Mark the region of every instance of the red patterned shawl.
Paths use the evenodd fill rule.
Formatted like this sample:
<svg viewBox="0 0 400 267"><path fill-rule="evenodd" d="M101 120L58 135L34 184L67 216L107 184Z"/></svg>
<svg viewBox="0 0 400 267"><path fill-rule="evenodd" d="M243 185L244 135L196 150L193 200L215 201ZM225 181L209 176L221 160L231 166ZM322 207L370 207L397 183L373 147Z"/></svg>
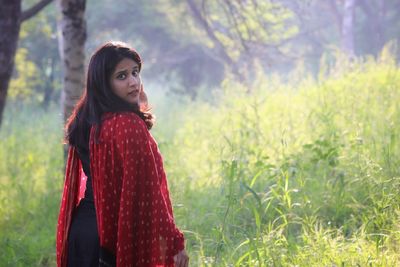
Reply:
<svg viewBox="0 0 400 267"><path fill-rule="evenodd" d="M113 255L117 266L133 266L154 267L158 266L173 267L173 256L184 248L184 236L175 226L165 173L163 167L162 158L156 142L147 129L146 125L135 113L109 113L104 115L97 143L95 139L95 131L92 127L90 142L90 152L91 172L101 250L104 249ZM72 147L69 152L63 196L60 211L57 234L57 264L62 267L66 266L67 236L73 210L77 205L80 196L79 189L84 180L81 173L81 165L76 150Z"/></svg>

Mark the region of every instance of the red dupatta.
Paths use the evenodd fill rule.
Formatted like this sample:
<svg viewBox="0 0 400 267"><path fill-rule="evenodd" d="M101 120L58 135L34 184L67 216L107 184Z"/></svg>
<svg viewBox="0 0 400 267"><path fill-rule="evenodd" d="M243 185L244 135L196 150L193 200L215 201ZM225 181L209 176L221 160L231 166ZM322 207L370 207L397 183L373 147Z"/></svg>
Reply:
<svg viewBox="0 0 400 267"><path fill-rule="evenodd" d="M59 216L58 220L57 233L56 251L57 257L57 266L62 267L66 266L67 258L66 252L68 247L67 240L68 242L68 235L69 227L71 223L72 219L72 215L75 208L84 194L84 190L82 190L82 186L86 186L82 183L86 177L82 176L81 177L82 171L81 163L76 150L74 147L70 147L69 149L67 162L65 176L65 180Z"/></svg>
<svg viewBox="0 0 400 267"><path fill-rule="evenodd" d="M157 144L144 123L135 113L123 113L107 113L103 118L98 137L95 139L95 128L91 129L90 146L91 171L99 236L101 249L106 251L114 257L116 266L173 267L173 256L184 248L184 236L175 226L165 173L161 156ZM69 152L64 191L61 205L57 235L57 264L62 267L66 266L66 256L68 229L71 222L71 214L79 200L79 190L82 179L80 173L80 162L76 151L72 148Z"/></svg>

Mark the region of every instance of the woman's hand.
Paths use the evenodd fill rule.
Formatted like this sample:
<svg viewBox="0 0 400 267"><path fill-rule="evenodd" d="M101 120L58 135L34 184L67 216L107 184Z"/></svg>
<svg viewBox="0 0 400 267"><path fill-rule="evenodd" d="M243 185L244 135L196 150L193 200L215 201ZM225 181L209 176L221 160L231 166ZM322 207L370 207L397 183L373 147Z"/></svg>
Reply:
<svg viewBox="0 0 400 267"><path fill-rule="evenodd" d="M147 96L144 90L143 83L141 85L139 96L139 101L141 109L146 109L148 105L148 101Z"/></svg>
<svg viewBox="0 0 400 267"><path fill-rule="evenodd" d="M189 259L189 258L185 250L181 250L179 253L174 256L174 259L175 267L188 267Z"/></svg>

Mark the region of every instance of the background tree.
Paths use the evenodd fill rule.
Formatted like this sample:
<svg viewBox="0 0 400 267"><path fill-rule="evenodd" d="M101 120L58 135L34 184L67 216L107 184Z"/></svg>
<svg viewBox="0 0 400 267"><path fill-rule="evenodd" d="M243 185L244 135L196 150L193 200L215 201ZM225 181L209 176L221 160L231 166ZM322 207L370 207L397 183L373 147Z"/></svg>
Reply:
<svg viewBox="0 0 400 267"><path fill-rule="evenodd" d="M341 47L344 53L345 53L350 57L354 57L355 55L354 44L354 18L355 6L357 1L355 0L345 0L343 4L343 17L341 25Z"/></svg>
<svg viewBox="0 0 400 267"><path fill-rule="evenodd" d="M228 1L224 0L212 1L204 1L186 0L187 4L192 16L206 33L213 45L216 56L222 60L229 69L239 80L252 79L254 72L255 60L259 61L266 70L270 70L272 65L278 68L288 63L288 58L292 58L287 48L290 46L290 41L295 37L298 32L298 27L294 23L294 15L292 11L280 3L275 1Z"/></svg>
<svg viewBox="0 0 400 267"><path fill-rule="evenodd" d="M9 83L14 67L14 58L18 44L18 40L21 23L37 14L41 10L53 0L42 0L30 8L24 11L21 10L21 0L7 1L9 0L0 0L0 29L2 29L2 33L0 36L0 109L0 127L2 120L3 112L6 102Z"/></svg>
<svg viewBox="0 0 400 267"><path fill-rule="evenodd" d="M62 101L64 121L69 117L74 107L82 92L84 85L85 70L84 66L85 62L85 50L84 50L86 38L86 25L85 14L86 0L59 0L59 6L62 17L59 22L59 26L61 33L59 40L60 49L64 72L63 79Z"/></svg>
<svg viewBox="0 0 400 267"><path fill-rule="evenodd" d="M58 49L57 37L56 14L56 5L51 5L43 11L21 25L18 49L16 53L14 72L9 86L8 95L9 101L39 105L46 109L48 108L50 104L59 105L61 86L60 82L62 78L60 67L60 57ZM29 1L25 4L29 5Z"/></svg>
<svg viewBox="0 0 400 267"><path fill-rule="evenodd" d="M277 72L285 74L298 65L312 71L316 75L319 71L319 65L322 55L327 55L327 59L334 60L334 55L342 46L342 27L345 14L344 1L340 0L323 1L319 0L296 1L292 0L268 1L253 0L249 1L169 0L120 0L116 6L113 0L89 1L86 8L88 29L85 53L92 52L100 43L112 39L123 40L135 46L144 58L143 78L150 87L154 86L168 92L179 93L194 99L200 94L217 88L229 73L238 80L252 79L254 73L262 71L266 74ZM55 35L57 11L50 7L41 12L35 19L23 24L18 45L20 50L18 59L26 61L35 71L40 78L30 79L28 73L21 73L14 67L14 81L8 91L13 90L12 96L25 94L21 99L40 102L45 107L49 102L57 105L61 91L61 67ZM355 2L350 13L353 17L352 29L353 51L356 56L372 55L377 56L386 42L400 39L400 11L397 0L366 0ZM35 4L39 0L24 0L23 10ZM76 94L71 102L73 104L81 89ZM70 88L83 88L82 84ZM25 62L20 62L22 70ZM85 73L77 71L81 76Z"/></svg>
<svg viewBox="0 0 400 267"><path fill-rule="evenodd" d="M377 56L388 41L395 40L400 41L400 9L397 0L371 0L355 1L331 0L327 1L313 0L303 1L284 0L279 1L296 14L297 23L302 32L296 40L297 46L304 48L304 56L308 62L318 68L318 62L322 54L338 48L344 49L344 46L353 47L348 49L357 56L370 55Z"/></svg>
<svg viewBox="0 0 400 267"><path fill-rule="evenodd" d="M162 84L164 90L186 95L194 99L200 87L208 87L219 84L222 80L224 75L224 68L220 61L209 50L197 36L191 34L192 30L196 31L192 21L185 18L185 30L182 31L182 15L187 11L185 3L181 1L161 0L148 1L144 0L120 0L118 7L112 0L107 0L99 2L89 2L87 10L88 14L88 40L87 47L91 52L98 44L111 39L120 39L132 44L141 54L146 66L143 70L143 78L154 84Z"/></svg>

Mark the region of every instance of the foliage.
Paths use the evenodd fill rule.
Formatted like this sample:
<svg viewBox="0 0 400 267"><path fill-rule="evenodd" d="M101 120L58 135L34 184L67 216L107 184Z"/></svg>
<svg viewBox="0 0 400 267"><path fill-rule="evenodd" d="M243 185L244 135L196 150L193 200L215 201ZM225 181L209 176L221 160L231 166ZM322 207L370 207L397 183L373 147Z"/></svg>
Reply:
<svg viewBox="0 0 400 267"><path fill-rule="evenodd" d="M121 0L116 5L114 0L88 1L86 14L88 27L87 55L91 54L97 46L106 41L113 39L123 40L133 45L143 56L145 67L143 71L144 80L165 84L163 90L190 96L193 100L201 95L201 91L220 86L226 74L233 73L233 77L240 81L253 79L259 65L266 74L276 70L287 73L301 63L305 69L318 73L321 55L335 52L340 45L341 33L340 29L343 1L318 1L314 0L300 1L289 0L271 1L259 0L245 1L151 0ZM58 101L61 89L61 71L58 49L56 23L57 13L56 4L51 4L35 17L22 24L19 46L21 50L16 61L16 68L13 82L14 86L9 91L11 95L29 101L42 102L44 106ZM356 2L354 26L355 49L358 56L378 55L384 44L392 40L399 41L400 11L397 0L380 1L366 0ZM37 82L32 83L29 78L18 66L23 66L26 61L38 74ZM189 2L195 3L212 34L208 34L203 24L198 22L189 6ZM24 0L24 10L38 2L34 0ZM24 49L28 52L25 58L20 57Z"/></svg>
<svg viewBox="0 0 400 267"><path fill-rule="evenodd" d="M33 100L38 96L29 88L36 88L40 86L42 82L39 78L39 71L35 63L27 59L28 50L23 48L18 49L15 57L15 70L16 74L9 84L10 90L9 95L11 99L16 99L23 100L31 102L27 100Z"/></svg>
<svg viewBox="0 0 400 267"><path fill-rule="evenodd" d="M209 2L204 11L207 18L217 37L224 46L232 58L244 60L246 57L250 57L256 53L258 57L263 57L263 49L270 47L279 46L281 43L294 36L298 31L297 27L293 23L293 12L286 8L280 3L273 1L253 1L245 3L238 1L223 1L217 1Z"/></svg>
<svg viewBox="0 0 400 267"><path fill-rule="evenodd" d="M57 102L59 100L61 88L61 72L60 61L58 53L58 45L56 35L56 14L54 5L49 5L47 8L31 19L23 23L21 27L19 45L15 59L15 68L13 77L10 84L9 94L12 100L21 100L27 103L35 104L40 103L46 108L53 102Z"/></svg>
<svg viewBox="0 0 400 267"><path fill-rule="evenodd" d="M385 52L380 60L367 59L362 62L345 62L340 59L316 80L306 78L283 82L280 76L272 75L268 77L261 75L254 81L252 93L246 93L248 88L226 79L221 90L214 92L211 102L170 99L165 103L161 98L155 104L159 122L153 130L165 160L177 223L185 232L192 266L395 266L400 264L399 250L400 234L400 154L399 145L400 127L398 103L400 99L400 70ZM9 104L0 138L0 171L1 185L0 228L1 266L54 265L55 228L62 183L61 118L54 113L50 114Z"/></svg>

